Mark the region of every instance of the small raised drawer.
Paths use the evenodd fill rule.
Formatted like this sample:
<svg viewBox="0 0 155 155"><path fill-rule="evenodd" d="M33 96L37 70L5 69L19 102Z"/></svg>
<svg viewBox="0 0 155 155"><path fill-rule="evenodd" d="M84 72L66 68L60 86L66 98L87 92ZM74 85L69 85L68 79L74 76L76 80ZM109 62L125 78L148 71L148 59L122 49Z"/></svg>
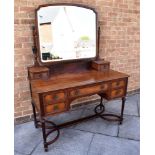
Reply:
<svg viewBox="0 0 155 155"><path fill-rule="evenodd" d="M71 90L70 93L70 97L84 96L90 94L96 93L100 92L105 91L108 89L108 84L99 84L101 85L96 85L83 88L78 88L74 90Z"/></svg>
<svg viewBox="0 0 155 155"><path fill-rule="evenodd" d="M125 80L121 80L113 82L112 83L112 89L123 87L125 86Z"/></svg>
<svg viewBox="0 0 155 155"><path fill-rule="evenodd" d="M124 96L124 92L125 92L123 88L115 90L113 90L111 92L111 98L115 98Z"/></svg>
<svg viewBox="0 0 155 155"><path fill-rule="evenodd" d="M58 103L50 105L46 105L45 107L45 111L46 115L51 114L59 113L65 111L66 109L66 104L62 102L63 103Z"/></svg>
<svg viewBox="0 0 155 155"><path fill-rule="evenodd" d="M37 67L33 66L35 67L28 67L29 74L29 78L32 80L35 79L44 79L45 80L49 78L49 68L40 66L41 67Z"/></svg>
<svg viewBox="0 0 155 155"><path fill-rule="evenodd" d="M48 94L44 96L44 103L47 104L52 104L62 101L66 100L65 99L65 93L63 92L57 92L59 93L54 93Z"/></svg>

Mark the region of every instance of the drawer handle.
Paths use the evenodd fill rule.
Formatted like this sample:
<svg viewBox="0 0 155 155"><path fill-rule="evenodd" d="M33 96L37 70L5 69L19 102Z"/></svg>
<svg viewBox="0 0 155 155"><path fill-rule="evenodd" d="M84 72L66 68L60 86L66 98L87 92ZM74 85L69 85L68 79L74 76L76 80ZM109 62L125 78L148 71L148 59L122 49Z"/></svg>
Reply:
<svg viewBox="0 0 155 155"><path fill-rule="evenodd" d="M101 85L100 87L101 89L105 89L105 85Z"/></svg>
<svg viewBox="0 0 155 155"><path fill-rule="evenodd" d="M121 90L117 90L115 93L115 95L119 95L121 92Z"/></svg>
<svg viewBox="0 0 155 155"><path fill-rule="evenodd" d="M51 95L47 95L43 97L45 98L44 99L47 104L50 104L52 102Z"/></svg>
<svg viewBox="0 0 155 155"><path fill-rule="evenodd" d="M56 110L60 109L59 108L59 106L58 105L54 105L53 109Z"/></svg>
<svg viewBox="0 0 155 155"><path fill-rule="evenodd" d="M59 99L58 98L58 95L54 95L53 98L55 100Z"/></svg>
<svg viewBox="0 0 155 155"><path fill-rule="evenodd" d="M120 84L120 82L116 82L116 86L119 86Z"/></svg>
<svg viewBox="0 0 155 155"><path fill-rule="evenodd" d="M48 105L49 104L51 103L51 100L48 100L46 101Z"/></svg>
<svg viewBox="0 0 155 155"><path fill-rule="evenodd" d="M34 78L41 78L41 74L36 73L35 75L34 73Z"/></svg>

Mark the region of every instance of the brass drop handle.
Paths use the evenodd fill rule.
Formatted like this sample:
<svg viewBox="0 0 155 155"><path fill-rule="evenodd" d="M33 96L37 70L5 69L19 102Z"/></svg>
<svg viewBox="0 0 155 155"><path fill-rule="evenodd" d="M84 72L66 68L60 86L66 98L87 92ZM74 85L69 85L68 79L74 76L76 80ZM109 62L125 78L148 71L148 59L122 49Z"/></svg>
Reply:
<svg viewBox="0 0 155 155"><path fill-rule="evenodd" d="M121 90L117 90L115 94L117 95L121 93Z"/></svg>
<svg viewBox="0 0 155 155"><path fill-rule="evenodd" d="M120 82L117 82L116 85L119 86L120 84Z"/></svg>
<svg viewBox="0 0 155 155"><path fill-rule="evenodd" d="M58 98L58 95L54 95L53 98L55 100L59 99Z"/></svg>
<svg viewBox="0 0 155 155"><path fill-rule="evenodd" d="M60 107L56 104L57 105L54 105L53 109L56 110L60 109L58 108Z"/></svg>
<svg viewBox="0 0 155 155"><path fill-rule="evenodd" d="M52 102L51 95L46 95L44 98L45 102L48 104L50 104Z"/></svg>
<svg viewBox="0 0 155 155"><path fill-rule="evenodd" d="M104 65L104 69L108 68L107 67L107 65Z"/></svg>
<svg viewBox="0 0 155 155"><path fill-rule="evenodd" d="M101 89L105 89L105 85L101 85L100 87Z"/></svg>
<svg viewBox="0 0 155 155"><path fill-rule="evenodd" d="M51 103L51 100L48 100L46 101L48 105L49 104Z"/></svg>
<svg viewBox="0 0 155 155"><path fill-rule="evenodd" d="M108 88L108 85L106 84L104 84L100 86L100 89L105 90L109 89Z"/></svg>

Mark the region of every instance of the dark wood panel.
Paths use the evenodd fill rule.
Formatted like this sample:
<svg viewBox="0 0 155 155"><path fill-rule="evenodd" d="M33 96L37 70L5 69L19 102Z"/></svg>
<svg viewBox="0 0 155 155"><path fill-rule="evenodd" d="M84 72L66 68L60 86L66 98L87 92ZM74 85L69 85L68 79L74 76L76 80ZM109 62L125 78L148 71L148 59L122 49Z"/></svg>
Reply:
<svg viewBox="0 0 155 155"><path fill-rule="evenodd" d="M91 67L91 60L80 61L79 59L79 61L75 62L77 61L71 62L60 62L57 64L51 64L53 65L49 66L51 75L53 76L62 74L67 73L74 73L78 72L85 71L89 70Z"/></svg>

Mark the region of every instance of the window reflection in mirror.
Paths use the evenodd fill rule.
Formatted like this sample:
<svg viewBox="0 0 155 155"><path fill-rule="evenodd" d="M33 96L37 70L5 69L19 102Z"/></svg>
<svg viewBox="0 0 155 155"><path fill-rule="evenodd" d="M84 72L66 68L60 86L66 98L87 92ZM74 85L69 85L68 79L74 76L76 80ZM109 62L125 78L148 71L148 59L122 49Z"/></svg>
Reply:
<svg viewBox="0 0 155 155"><path fill-rule="evenodd" d="M87 58L91 58L96 56L96 15L92 10L85 8L74 6L47 6L49 7L44 7L39 9L37 13L38 20L39 38L41 57L42 62L54 61L67 60L76 59Z"/></svg>

